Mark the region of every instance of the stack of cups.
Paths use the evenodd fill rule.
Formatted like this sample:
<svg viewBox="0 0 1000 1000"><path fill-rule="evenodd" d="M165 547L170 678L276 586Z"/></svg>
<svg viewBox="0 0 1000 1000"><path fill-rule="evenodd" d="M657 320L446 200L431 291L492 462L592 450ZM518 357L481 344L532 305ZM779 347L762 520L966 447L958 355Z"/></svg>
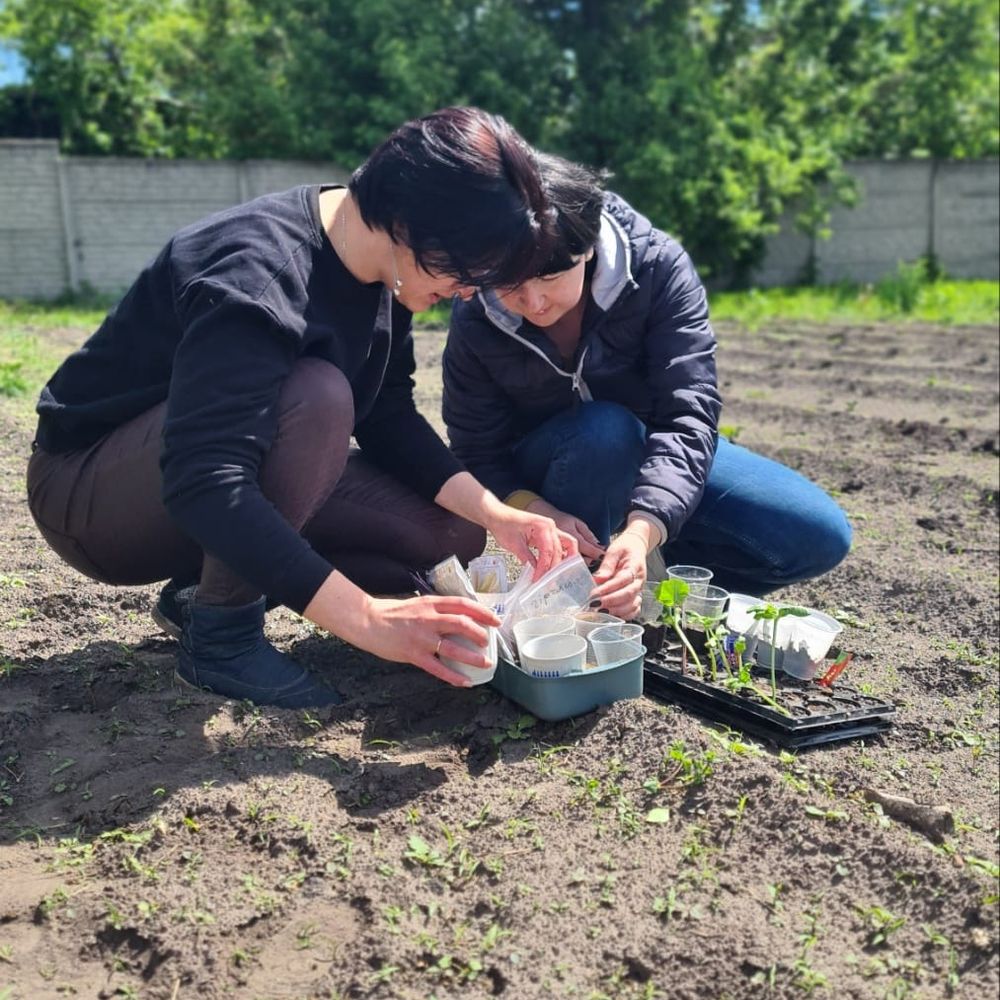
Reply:
<svg viewBox="0 0 1000 1000"><path fill-rule="evenodd" d="M587 642L575 633L575 620L571 616L551 615L524 619L513 626L521 669L533 677L551 679L582 671L585 664L587 647Z"/></svg>

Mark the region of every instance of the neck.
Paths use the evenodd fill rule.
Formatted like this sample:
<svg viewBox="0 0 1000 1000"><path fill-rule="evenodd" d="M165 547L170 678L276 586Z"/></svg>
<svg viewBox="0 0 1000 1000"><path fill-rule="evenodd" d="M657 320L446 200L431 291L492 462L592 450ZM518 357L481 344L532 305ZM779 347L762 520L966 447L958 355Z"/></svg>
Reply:
<svg viewBox="0 0 1000 1000"><path fill-rule="evenodd" d="M347 189L332 189L320 193L320 212L323 228L330 243L347 270L358 281L365 284L381 282L391 289L394 281L389 238L385 232L370 229L362 219L355 200Z"/></svg>

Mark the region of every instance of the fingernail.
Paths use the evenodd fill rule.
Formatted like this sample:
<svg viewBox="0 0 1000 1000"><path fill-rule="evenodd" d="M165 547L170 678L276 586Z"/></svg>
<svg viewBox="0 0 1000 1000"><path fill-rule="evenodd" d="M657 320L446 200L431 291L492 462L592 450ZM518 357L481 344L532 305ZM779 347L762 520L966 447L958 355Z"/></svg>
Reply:
<svg viewBox="0 0 1000 1000"><path fill-rule="evenodd" d="M598 598L589 603L589 608L593 609L597 609L601 606L601 602Z"/></svg>

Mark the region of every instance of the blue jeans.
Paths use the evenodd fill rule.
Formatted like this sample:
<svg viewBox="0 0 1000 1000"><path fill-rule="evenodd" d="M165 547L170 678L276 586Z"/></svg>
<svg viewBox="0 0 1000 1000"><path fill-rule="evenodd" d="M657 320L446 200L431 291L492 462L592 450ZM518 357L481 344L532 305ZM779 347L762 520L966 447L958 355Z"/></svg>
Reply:
<svg viewBox="0 0 1000 1000"><path fill-rule="evenodd" d="M714 571L713 583L726 589L757 596L798 581L816 577L838 565L850 549L852 530L842 510L824 491L793 470L721 438L702 499L677 536L669 539L661 551L667 564L698 564ZM627 502L645 451L645 425L620 404L595 401L557 415L527 435L515 448L514 458L526 486L558 508L584 520L604 545L625 520Z"/></svg>

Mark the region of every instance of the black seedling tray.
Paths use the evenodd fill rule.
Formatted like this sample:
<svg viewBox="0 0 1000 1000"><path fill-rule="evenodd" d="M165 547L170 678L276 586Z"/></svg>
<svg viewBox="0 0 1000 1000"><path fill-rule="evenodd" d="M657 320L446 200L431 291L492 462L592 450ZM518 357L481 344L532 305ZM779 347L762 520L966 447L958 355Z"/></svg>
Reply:
<svg viewBox="0 0 1000 1000"><path fill-rule="evenodd" d="M777 701L791 713L788 717L750 696L732 693L708 679L700 680L690 668L682 672L679 658L669 649L645 660L645 693L664 700L679 703L706 717L787 748L800 748L870 735L888 730L895 712L895 706L860 692L839 679L829 690L811 681L802 681L779 673ZM754 668L754 680L767 690L770 684L770 672L758 666Z"/></svg>

